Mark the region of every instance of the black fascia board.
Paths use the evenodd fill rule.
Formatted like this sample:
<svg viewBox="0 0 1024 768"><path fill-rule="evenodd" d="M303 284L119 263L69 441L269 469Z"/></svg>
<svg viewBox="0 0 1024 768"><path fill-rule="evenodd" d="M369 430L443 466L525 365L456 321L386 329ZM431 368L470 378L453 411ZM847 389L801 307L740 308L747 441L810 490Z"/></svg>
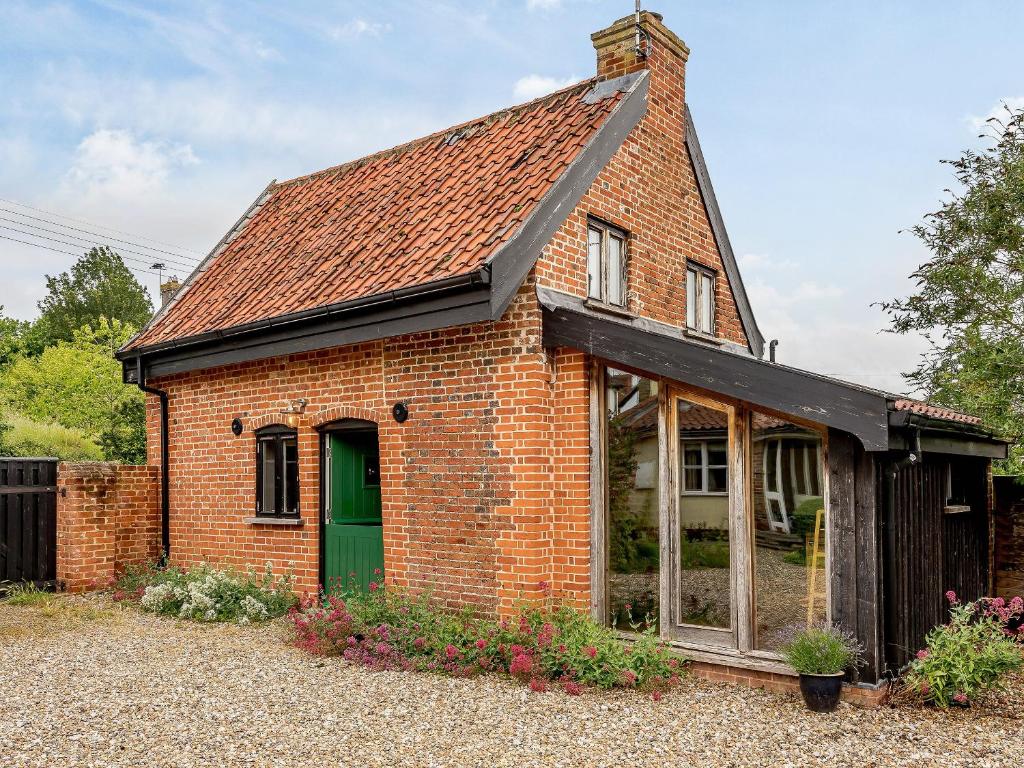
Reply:
<svg viewBox="0 0 1024 768"><path fill-rule="evenodd" d="M666 377L708 392L723 395L780 413L808 420L855 435L867 451L885 451L889 449L887 398L878 393L824 377L702 344L678 339L564 307L548 308L543 307L543 335L545 345L551 347L571 347L611 362Z"/></svg>

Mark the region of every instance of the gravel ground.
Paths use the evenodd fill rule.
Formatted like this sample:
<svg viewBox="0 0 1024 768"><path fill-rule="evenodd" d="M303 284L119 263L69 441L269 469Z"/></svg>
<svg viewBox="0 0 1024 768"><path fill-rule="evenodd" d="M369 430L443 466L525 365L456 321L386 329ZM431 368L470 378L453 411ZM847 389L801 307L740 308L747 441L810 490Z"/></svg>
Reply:
<svg viewBox="0 0 1024 768"><path fill-rule="evenodd" d="M1019 690L993 710L950 711L892 709L860 710L845 704L833 715L812 715L793 697L689 679L659 702L632 692L569 697L560 693L535 694L496 676L462 681L420 674L377 673L302 654L284 643L281 623L257 628L192 624L151 616L94 599L63 598L49 611L0 605L0 766L12 766L544 766L1017 766L1023 723L1007 715L1024 711Z"/></svg>

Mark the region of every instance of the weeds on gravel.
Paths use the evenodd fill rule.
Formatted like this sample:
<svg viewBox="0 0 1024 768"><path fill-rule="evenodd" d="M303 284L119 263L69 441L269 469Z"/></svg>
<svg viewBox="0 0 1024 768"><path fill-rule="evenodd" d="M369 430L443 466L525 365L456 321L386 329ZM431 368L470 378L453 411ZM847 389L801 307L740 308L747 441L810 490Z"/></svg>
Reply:
<svg viewBox="0 0 1024 768"><path fill-rule="evenodd" d="M347 660L375 669L419 670L466 677L485 672L509 674L539 693L554 685L575 696L587 689L635 688L651 692L657 698L680 679L681 663L650 631L640 632L634 642L624 641L610 629L593 622L587 615L548 596L540 605L524 605L515 618L494 622L465 611L454 611L435 605L428 596L414 596L394 588L371 583L369 591L346 595L306 596L290 613L295 645L309 652L322 655L339 655Z"/></svg>
<svg viewBox="0 0 1024 768"><path fill-rule="evenodd" d="M966 706L989 690L1003 688L1007 677L1024 666L1024 600L1018 596L1008 602L1001 598L984 598L972 603L961 603L953 591L945 593L950 605L950 622L930 631L926 637L926 647L918 652L906 670L901 693L904 697L946 708L952 704Z"/></svg>
<svg viewBox="0 0 1024 768"><path fill-rule="evenodd" d="M292 589L290 574L275 578L269 563L261 574L253 570L242 573L229 570L218 570L204 564L187 570L171 567L161 569L151 565L139 568L129 568L113 585L113 599L138 601L144 610L191 620L207 622L235 622L244 624L264 621L284 615L297 601Z"/></svg>
<svg viewBox="0 0 1024 768"><path fill-rule="evenodd" d="M0 592L3 601L10 605L28 607L41 607L51 604L56 596L51 592L41 590L31 583L13 585ZM0 584L0 588L4 588L4 584Z"/></svg>

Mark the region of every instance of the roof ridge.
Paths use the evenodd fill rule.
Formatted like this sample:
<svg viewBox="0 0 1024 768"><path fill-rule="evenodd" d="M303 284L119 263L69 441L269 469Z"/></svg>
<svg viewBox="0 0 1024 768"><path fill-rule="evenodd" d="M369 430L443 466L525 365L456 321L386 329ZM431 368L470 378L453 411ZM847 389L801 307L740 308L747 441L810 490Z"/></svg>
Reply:
<svg viewBox="0 0 1024 768"><path fill-rule="evenodd" d="M597 77L591 77L550 93L525 102L500 109L495 111L411 140L395 146L377 151L342 163L275 183L271 189L277 189L302 183L336 173L340 173L386 156L401 154L431 141L437 140L463 130L533 108L541 103L554 101L574 91L583 90L585 86L593 86L597 81Z"/></svg>

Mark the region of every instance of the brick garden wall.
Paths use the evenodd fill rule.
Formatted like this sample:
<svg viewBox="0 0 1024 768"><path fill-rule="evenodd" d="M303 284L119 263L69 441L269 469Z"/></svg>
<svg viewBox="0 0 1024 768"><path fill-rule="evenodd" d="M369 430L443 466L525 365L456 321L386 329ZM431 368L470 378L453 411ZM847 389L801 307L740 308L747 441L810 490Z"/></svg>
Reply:
<svg viewBox="0 0 1024 768"><path fill-rule="evenodd" d="M159 477L157 468L148 466L127 466L101 462L61 463L58 468L57 523L57 579L64 589L74 592L83 591L105 583L128 565L151 562L160 555L160 510Z"/></svg>

